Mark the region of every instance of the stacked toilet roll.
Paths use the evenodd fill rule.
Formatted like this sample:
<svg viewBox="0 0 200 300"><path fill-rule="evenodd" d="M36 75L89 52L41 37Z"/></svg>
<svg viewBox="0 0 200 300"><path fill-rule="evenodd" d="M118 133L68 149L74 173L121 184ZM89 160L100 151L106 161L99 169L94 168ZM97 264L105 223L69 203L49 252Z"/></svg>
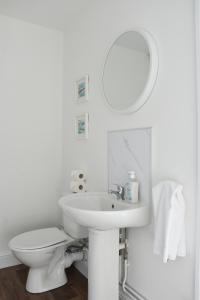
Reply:
<svg viewBox="0 0 200 300"><path fill-rule="evenodd" d="M87 191L86 186L86 175L84 171L82 170L73 170L71 173L71 177L70 188L71 192L76 193L80 193L85 192Z"/></svg>

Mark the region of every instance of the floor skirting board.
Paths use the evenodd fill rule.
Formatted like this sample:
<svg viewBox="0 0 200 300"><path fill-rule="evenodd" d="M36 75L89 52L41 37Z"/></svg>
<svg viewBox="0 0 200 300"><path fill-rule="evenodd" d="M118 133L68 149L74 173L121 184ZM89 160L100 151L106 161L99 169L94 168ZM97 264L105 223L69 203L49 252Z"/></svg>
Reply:
<svg viewBox="0 0 200 300"><path fill-rule="evenodd" d="M7 251L0 252L0 269L4 268L9 267L20 264L20 263L12 254L9 250Z"/></svg>
<svg viewBox="0 0 200 300"><path fill-rule="evenodd" d="M87 278L88 278L88 271L87 262L77 261L79 262L75 262L75 267L81 274Z"/></svg>

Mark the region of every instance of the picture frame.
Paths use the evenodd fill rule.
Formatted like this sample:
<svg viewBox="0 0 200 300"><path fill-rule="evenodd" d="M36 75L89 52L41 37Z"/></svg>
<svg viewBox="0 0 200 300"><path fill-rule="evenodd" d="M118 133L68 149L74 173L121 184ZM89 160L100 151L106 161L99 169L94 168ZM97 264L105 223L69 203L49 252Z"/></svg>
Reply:
<svg viewBox="0 0 200 300"><path fill-rule="evenodd" d="M84 76L78 80L76 82L76 95L77 103L83 103L88 101L89 87L89 77L90 76L86 75Z"/></svg>
<svg viewBox="0 0 200 300"><path fill-rule="evenodd" d="M83 114L76 116L75 121L75 136L79 139L88 139L89 127L89 114L87 113L83 113Z"/></svg>

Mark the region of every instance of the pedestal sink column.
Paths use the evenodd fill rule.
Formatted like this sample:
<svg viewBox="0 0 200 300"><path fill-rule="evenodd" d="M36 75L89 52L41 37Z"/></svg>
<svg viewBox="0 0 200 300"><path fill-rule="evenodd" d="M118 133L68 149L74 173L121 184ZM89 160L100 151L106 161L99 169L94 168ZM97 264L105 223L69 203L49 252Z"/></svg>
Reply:
<svg viewBox="0 0 200 300"><path fill-rule="evenodd" d="M88 280L89 284L88 289L88 300L119 300L119 229L103 231L91 229L89 231L89 245L88 268Z"/></svg>

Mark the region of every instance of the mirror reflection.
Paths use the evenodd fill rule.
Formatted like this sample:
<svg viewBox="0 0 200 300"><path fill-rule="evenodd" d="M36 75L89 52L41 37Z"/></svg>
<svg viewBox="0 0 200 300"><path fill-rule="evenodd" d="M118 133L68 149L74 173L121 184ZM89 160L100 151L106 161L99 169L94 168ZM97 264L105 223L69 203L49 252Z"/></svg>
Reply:
<svg viewBox="0 0 200 300"><path fill-rule="evenodd" d="M150 54L149 47L147 41L144 36L140 33L135 31L131 31L123 34L115 41L110 50L107 57L104 68L103 81L103 85L105 96L109 105L114 109L119 111L128 109L134 106L137 102L141 96L144 90L149 78L150 66ZM145 98L144 102L147 100Z"/></svg>

